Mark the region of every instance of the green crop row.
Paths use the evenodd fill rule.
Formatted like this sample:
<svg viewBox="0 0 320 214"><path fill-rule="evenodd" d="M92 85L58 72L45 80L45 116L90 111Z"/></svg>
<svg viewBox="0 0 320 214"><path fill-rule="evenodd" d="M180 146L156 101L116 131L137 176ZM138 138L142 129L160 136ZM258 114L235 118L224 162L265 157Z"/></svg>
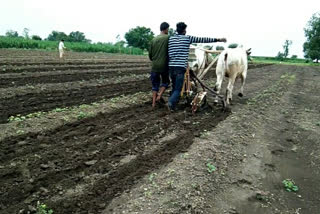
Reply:
<svg viewBox="0 0 320 214"><path fill-rule="evenodd" d="M137 55L143 55L143 50L138 48L124 47L120 47L115 45L98 43L98 44L83 43L75 42L65 42L65 45L68 50L79 52L98 52L113 53L117 53ZM41 41L22 38L14 38L10 37L0 36L0 48L11 48L32 49L36 49L57 50L59 41Z"/></svg>

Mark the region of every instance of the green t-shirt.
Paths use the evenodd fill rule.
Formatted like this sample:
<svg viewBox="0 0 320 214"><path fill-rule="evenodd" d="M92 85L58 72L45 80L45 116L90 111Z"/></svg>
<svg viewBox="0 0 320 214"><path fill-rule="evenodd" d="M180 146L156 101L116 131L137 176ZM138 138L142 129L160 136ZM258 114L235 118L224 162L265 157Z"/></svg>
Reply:
<svg viewBox="0 0 320 214"><path fill-rule="evenodd" d="M150 45L149 52L149 58L152 62L152 71L155 72L164 72L168 70L168 40L169 36L164 34L160 34L152 40Z"/></svg>

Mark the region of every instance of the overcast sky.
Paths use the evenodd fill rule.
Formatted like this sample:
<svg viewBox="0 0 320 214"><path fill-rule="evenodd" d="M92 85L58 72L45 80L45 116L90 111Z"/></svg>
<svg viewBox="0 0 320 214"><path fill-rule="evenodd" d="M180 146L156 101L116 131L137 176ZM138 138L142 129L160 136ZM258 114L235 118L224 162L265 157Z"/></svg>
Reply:
<svg viewBox="0 0 320 214"><path fill-rule="evenodd" d="M184 21L187 25L187 35L210 37L226 37L229 43L238 43L251 48L253 56L276 56L281 49L286 39L292 40L292 45L289 50L290 55L294 54L303 57L302 45L305 41L303 29L313 14L320 11L320 0L306 0L302 1L284 0L209 0L188 1L184 0L159 0L155 1L149 0L92 0L88 1L78 0L57 0L53 1L41 0L0 0L0 35L4 35L7 30L16 30L20 35L25 27L30 29L30 35L38 35L45 39L53 30L62 31L68 34L72 31L80 31L85 33L86 37L94 42L115 42L118 34L123 38L125 33L131 28L138 26L150 27L155 34L159 33L160 22L167 21L174 30L177 22Z"/></svg>

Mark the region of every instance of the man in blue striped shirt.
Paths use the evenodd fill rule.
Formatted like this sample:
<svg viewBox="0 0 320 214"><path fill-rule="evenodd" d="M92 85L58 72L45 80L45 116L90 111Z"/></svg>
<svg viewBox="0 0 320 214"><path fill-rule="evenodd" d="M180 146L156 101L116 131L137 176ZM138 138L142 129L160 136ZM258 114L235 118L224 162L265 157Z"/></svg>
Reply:
<svg viewBox="0 0 320 214"><path fill-rule="evenodd" d="M168 101L168 107L171 112L175 110L176 104L178 103L183 85L185 72L188 66L188 62L189 50L190 44L195 43L203 43L222 42L226 42L226 38L215 38L197 37L186 35L186 30L187 26L184 22L179 22L176 29L177 33L169 38L168 46L169 68L169 72L172 83L172 93Z"/></svg>

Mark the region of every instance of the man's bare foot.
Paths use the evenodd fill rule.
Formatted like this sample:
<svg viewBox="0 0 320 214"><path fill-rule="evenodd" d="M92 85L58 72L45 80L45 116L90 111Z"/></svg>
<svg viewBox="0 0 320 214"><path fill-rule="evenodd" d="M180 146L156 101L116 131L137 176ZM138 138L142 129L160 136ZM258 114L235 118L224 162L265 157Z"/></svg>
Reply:
<svg viewBox="0 0 320 214"><path fill-rule="evenodd" d="M166 103L164 99L160 96L157 96L156 101L162 104L165 104Z"/></svg>

